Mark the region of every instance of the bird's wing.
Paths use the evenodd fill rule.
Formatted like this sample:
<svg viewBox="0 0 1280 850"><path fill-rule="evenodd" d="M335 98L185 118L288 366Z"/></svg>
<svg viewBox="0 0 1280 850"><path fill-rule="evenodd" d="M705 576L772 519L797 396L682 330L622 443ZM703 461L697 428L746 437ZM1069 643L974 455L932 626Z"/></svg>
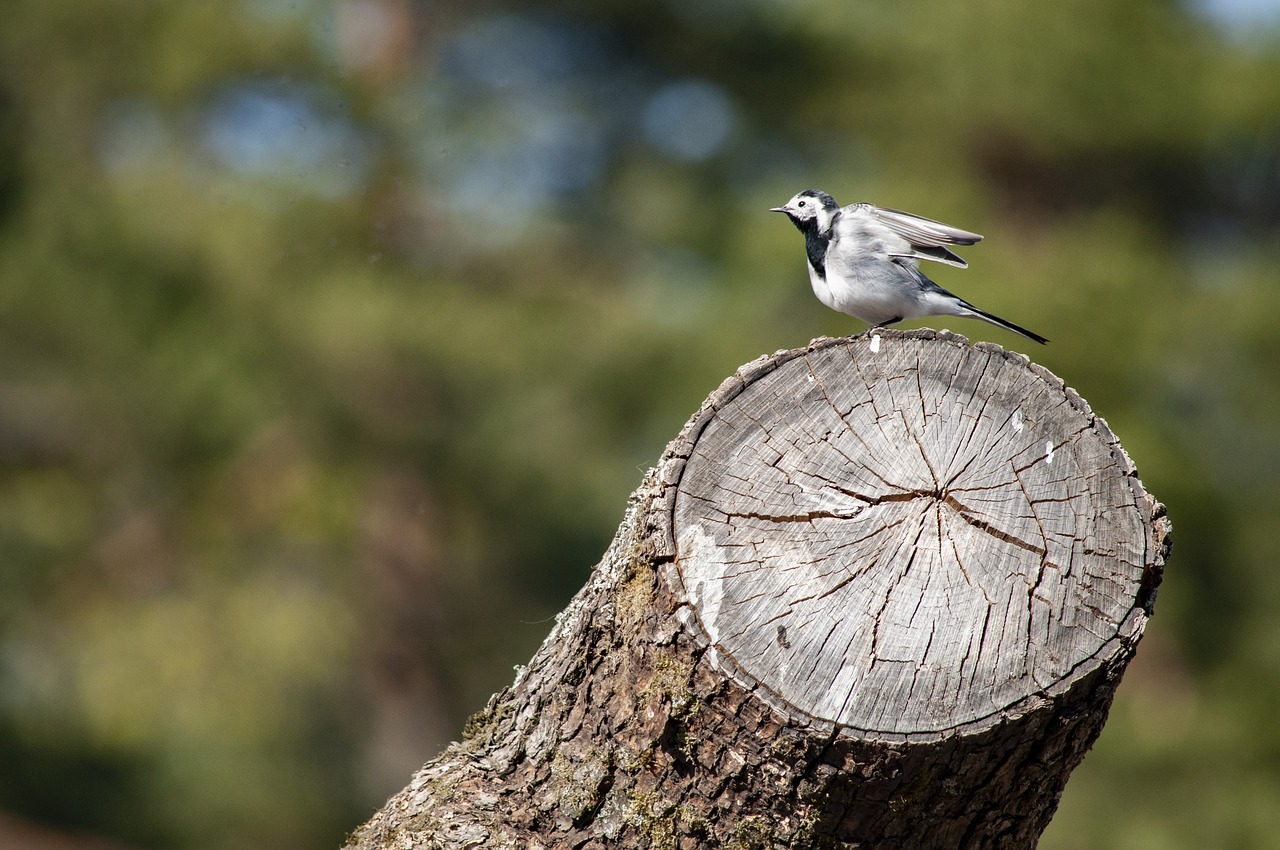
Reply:
<svg viewBox="0 0 1280 850"><path fill-rule="evenodd" d="M919 259L924 259L947 264L963 268L967 267L967 262L948 249L946 245L972 245L984 239L981 235L945 224L931 219L892 209L867 204L862 205L875 219L910 243L913 252L899 255Z"/></svg>

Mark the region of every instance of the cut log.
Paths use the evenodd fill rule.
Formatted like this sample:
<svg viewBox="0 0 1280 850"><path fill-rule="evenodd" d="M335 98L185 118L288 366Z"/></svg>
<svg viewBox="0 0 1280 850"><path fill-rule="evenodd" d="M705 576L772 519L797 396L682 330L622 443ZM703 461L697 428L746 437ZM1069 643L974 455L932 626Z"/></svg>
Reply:
<svg viewBox="0 0 1280 850"><path fill-rule="evenodd" d="M637 491L611 548L526 669L469 724L466 737L430 763L349 841L349 848L697 847L1031 848L1047 824L1068 777L1100 732L1116 686L1149 618L1168 549L1169 522L1107 426L1071 389L1023 356L945 333L918 330L822 341L749 363L711 395Z"/></svg>

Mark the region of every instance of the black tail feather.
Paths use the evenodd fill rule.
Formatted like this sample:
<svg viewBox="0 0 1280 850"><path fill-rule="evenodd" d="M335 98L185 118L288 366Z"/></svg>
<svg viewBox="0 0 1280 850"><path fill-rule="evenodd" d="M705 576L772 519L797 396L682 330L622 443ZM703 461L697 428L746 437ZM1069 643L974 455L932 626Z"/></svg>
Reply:
<svg viewBox="0 0 1280 850"><path fill-rule="evenodd" d="M972 312L973 316L1042 344L1047 344L1049 340L1029 330L970 304L962 301L963 306Z"/></svg>

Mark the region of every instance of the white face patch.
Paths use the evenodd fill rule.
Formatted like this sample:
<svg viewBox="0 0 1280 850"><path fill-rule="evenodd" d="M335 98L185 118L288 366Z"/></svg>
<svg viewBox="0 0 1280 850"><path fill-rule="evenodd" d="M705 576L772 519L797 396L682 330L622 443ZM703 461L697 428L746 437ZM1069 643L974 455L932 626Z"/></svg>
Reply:
<svg viewBox="0 0 1280 850"><path fill-rule="evenodd" d="M801 196L798 195L789 202L788 207L794 211L795 216L803 220L814 219L819 217L821 207L817 200L811 197Z"/></svg>
<svg viewBox="0 0 1280 850"><path fill-rule="evenodd" d="M836 211L830 211L818 205L816 213L820 232L828 232L832 226L834 216Z"/></svg>

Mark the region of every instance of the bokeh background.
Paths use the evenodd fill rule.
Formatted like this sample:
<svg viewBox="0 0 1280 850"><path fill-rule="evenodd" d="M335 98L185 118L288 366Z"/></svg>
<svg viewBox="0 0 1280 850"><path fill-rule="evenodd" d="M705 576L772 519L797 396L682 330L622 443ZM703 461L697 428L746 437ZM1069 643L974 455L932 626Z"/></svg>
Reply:
<svg viewBox="0 0 1280 850"><path fill-rule="evenodd" d="M744 361L863 325L822 308L810 295L798 233L767 209L806 187L917 212L987 234L965 270L936 269L941 284L1054 340L1044 350L981 323L952 320L950 329L1026 351L1078 389L1113 427L1174 519L1176 548L1153 620L1100 741L1073 779L1042 845L1046 850L1280 847L1280 375L1280 4L1263 0L914 0L891 4L867 0L6 0L0 19L0 848L333 848L451 738L532 652L606 547L631 491L707 393Z"/></svg>

